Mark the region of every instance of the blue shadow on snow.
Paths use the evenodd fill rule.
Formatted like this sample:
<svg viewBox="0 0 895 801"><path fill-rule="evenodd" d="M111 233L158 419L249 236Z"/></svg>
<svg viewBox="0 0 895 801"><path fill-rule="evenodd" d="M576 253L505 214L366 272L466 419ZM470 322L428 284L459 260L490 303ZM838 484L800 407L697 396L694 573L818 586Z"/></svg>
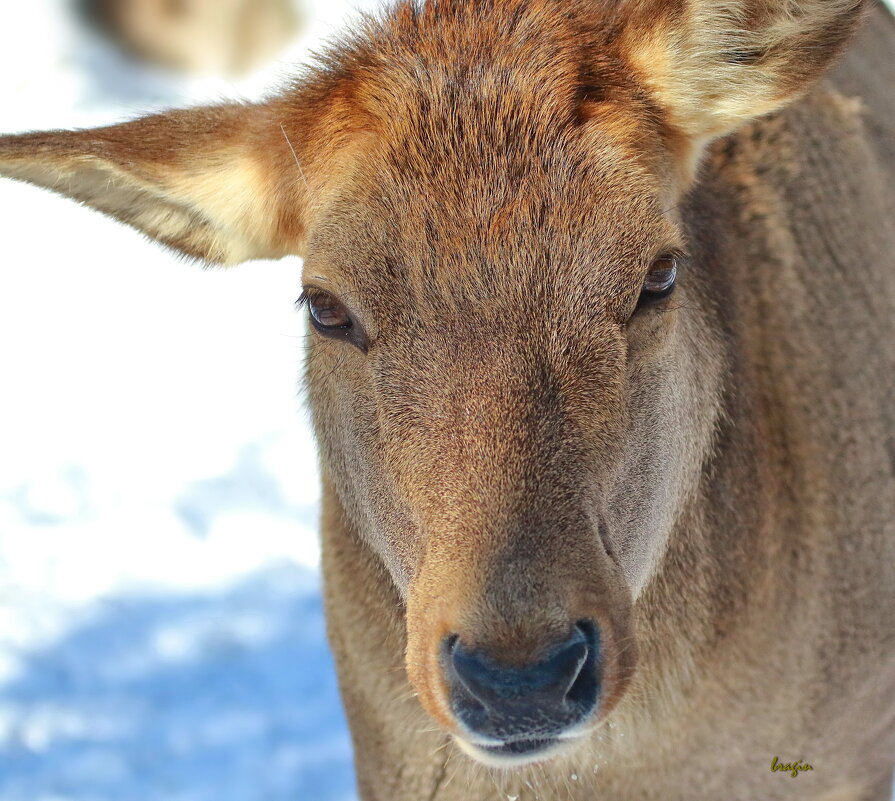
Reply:
<svg viewBox="0 0 895 801"><path fill-rule="evenodd" d="M47 650L27 654L20 676L0 686L0 801L330 801L351 801L355 798L350 746L325 635L317 575L301 568L286 564L265 570L221 592L114 597L102 603Z"/></svg>

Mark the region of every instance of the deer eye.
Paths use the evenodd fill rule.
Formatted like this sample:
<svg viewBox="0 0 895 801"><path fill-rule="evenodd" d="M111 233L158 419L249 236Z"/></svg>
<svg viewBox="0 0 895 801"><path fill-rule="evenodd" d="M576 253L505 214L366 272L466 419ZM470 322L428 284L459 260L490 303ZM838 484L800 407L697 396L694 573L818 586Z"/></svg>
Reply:
<svg viewBox="0 0 895 801"><path fill-rule="evenodd" d="M324 333L338 331L342 331L352 328L353 321L350 313L344 305L332 295L318 290L304 292L299 300L298 305L307 304L312 322L316 328Z"/></svg>
<svg viewBox="0 0 895 801"><path fill-rule="evenodd" d="M651 266L643 285L638 303L638 307L648 303L666 298L674 291L677 275L678 257L673 254L665 254L654 261Z"/></svg>
<svg viewBox="0 0 895 801"><path fill-rule="evenodd" d="M297 306L307 305L312 326L322 335L331 338L343 339L347 341L366 352L368 345L366 335L363 328L356 320L348 308L334 295L316 288L307 288L302 294L298 301Z"/></svg>

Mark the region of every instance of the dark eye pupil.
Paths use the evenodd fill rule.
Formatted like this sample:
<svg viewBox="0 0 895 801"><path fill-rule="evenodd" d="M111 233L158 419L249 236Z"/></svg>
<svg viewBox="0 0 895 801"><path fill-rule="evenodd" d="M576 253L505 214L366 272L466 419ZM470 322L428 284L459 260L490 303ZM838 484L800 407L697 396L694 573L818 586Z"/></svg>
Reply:
<svg viewBox="0 0 895 801"><path fill-rule="evenodd" d="M352 324L351 318L346 308L333 297L326 295L320 295L309 299L310 312L315 322L323 328L349 328Z"/></svg>

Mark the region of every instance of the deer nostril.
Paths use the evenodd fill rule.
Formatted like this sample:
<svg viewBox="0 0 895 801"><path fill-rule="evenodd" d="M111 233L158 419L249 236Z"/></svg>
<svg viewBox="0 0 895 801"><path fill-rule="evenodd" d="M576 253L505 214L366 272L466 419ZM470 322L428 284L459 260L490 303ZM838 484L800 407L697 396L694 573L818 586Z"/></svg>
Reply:
<svg viewBox="0 0 895 801"><path fill-rule="evenodd" d="M576 627L582 634L588 644L588 655L582 668L571 684L567 692L566 697L569 701L591 709L595 706L598 687L597 661L599 657L599 635L596 627L593 622L585 620L578 623Z"/></svg>
<svg viewBox="0 0 895 801"><path fill-rule="evenodd" d="M573 627L571 634L563 643L553 647L542 661L519 667L502 665L492 659L482 650L468 651L456 635L446 638L444 645L444 662L451 692L451 702L454 713L465 726L475 732L504 740L532 735L557 734L586 718L595 709L599 688L598 672L599 640L597 627L589 621L581 621Z"/></svg>

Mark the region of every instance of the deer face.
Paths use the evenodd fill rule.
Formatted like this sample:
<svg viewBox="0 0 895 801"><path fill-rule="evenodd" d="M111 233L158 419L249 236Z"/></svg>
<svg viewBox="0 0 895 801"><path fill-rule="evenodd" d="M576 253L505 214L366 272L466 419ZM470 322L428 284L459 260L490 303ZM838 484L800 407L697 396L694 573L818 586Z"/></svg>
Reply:
<svg viewBox="0 0 895 801"><path fill-rule="evenodd" d="M99 131L11 137L0 143L0 170L57 189L115 215L185 253L221 263L292 253L304 254L303 291L312 327L306 379L325 472L353 529L380 558L406 603L408 675L424 707L477 759L502 765L538 760L577 741L616 704L637 661L631 607L660 568L669 539L684 528L685 511L709 453L720 406L723 340L690 222L677 210L704 143L750 115L780 106L801 87L790 68L795 61L804 81L820 72L836 47L817 49L819 37L836 46L854 22L855 2L806 2L796 30L789 15L764 2L623 3L604 19L587 4L454 2L424 8L405 4L387 24L371 27L295 91L262 106L209 109L157 117ZM788 47L804 34L808 51Z"/></svg>
<svg viewBox="0 0 895 801"><path fill-rule="evenodd" d="M527 760L573 740L616 702L635 663L636 641L630 619L631 605L654 571L709 446L718 397L717 349L709 336L681 230L667 210L668 190L644 166L645 156L612 139L599 125L572 121L557 134L537 131L538 118L529 119L531 141L509 141L490 118L454 105L475 138L474 159L449 140L412 141L421 119L389 113L351 174L355 196L337 198L322 214L309 239L303 278L312 334L306 377L326 471L357 529L386 565L407 602L409 674L426 708L480 759ZM678 289L654 284L678 269Z"/></svg>

